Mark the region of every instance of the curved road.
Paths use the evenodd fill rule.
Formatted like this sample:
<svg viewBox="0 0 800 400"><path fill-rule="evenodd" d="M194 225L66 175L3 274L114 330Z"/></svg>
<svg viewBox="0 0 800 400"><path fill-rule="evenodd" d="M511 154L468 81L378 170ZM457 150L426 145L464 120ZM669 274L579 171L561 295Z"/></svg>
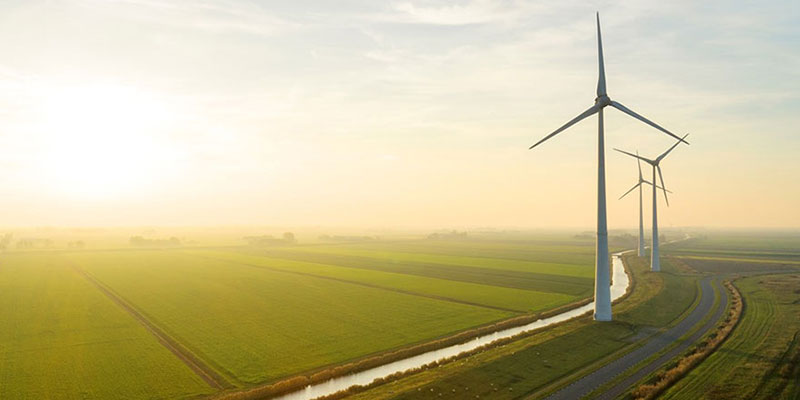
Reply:
<svg viewBox="0 0 800 400"><path fill-rule="evenodd" d="M607 364L549 396L547 400L576 399L583 398L602 385L607 383L636 365L673 344L694 328L706 317L713 314L697 331L661 356L641 367L635 372L604 392L594 397L600 399L613 399L624 393L629 387L656 370L685 351L707 332L715 326L725 311L728 302L727 291L722 289L718 279L714 280L712 286L711 277L704 277L701 281L701 298L699 303L691 313L676 325L668 330L651 338L642 346ZM715 292L719 293L720 301L714 306Z"/></svg>

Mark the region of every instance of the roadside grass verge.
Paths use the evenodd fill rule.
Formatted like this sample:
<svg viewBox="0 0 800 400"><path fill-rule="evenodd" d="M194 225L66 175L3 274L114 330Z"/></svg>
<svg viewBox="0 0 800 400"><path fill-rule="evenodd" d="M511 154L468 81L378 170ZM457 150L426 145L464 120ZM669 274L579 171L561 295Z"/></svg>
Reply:
<svg viewBox="0 0 800 400"><path fill-rule="evenodd" d="M782 274L776 275L744 277L735 282L742 295L744 307L738 324L725 342L701 363L673 385L661 396L665 399L702 398L740 398L761 399L790 398L797 389L798 375L797 361L800 357L796 338L800 329L800 288L800 274Z"/></svg>
<svg viewBox="0 0 800 400"><path fill-rule="evenodd" d="M738 322L740 317L743 306L740 293L730 281L725 281L725 287L731 296L726 318L710 333L699 343L694 346L683 356L660 371L647 383L641 385L631 391L630 397L636 400L650 400L656 398L671 385L678 381L719 347L727 338Z"/></svg>

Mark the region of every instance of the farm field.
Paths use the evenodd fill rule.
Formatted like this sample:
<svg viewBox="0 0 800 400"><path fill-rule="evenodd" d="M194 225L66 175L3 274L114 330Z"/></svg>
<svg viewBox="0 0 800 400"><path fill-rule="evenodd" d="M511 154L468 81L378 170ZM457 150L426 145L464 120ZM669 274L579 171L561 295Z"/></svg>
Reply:
<svg viewBox="0 0 800 400"><path fill-rule="evenodd" d="M57 255L26 255L4 254L0 266L0 336L0 398L59 399L112 398L123 392L129 398L187 398L213 392L209 386L156 340L150 333L105 297Z"/></svg>
<svg viewBox="0 0 800 400"><path fill-rule="evenodd" d="M511 241L495 240L442 241L416 240L256 248L252 247L149 249L7 252L0 267L1 324L24 326L25 318L8 310L37 309L43 314L35 319L41 326L0 334L0 360L5 384L1 390L24 397L54 388L45 398L104 398L108 391L124 391L128 398L173 398L202 396L220 391L219 387L248 388L435 339L523 314L538 312L574 302L591 295L592 246L566 238L538 242L532 238ZM59 348L65 357L84 367L52 370L48 357L20 357L25 346L31 349ZM88 304L79 306L26 292L36 288L24 284L45 285L39 292L56 293ZM217 382L208 383L181 360L188 359ZM169 351L149 329L155 330L179 350ZM69 282L59 292L46 285ZM121 352L115 341L130 341ZM36 373L12 379L27 369ZM93 344L93 338L102 338L109 341ZM62 330L49 327L54 319ZM30 304L19 304L28 295Z"/></svg>
<svg viewBox="0 0 800 400"><path fill-rule="evenodd" d="M704 260L720 259L726 261L756 263L760 263L769 268L800 267L800 235L793 233L762 233L756 232L740 233L720 232L718 233L699 235L687 241L664 246L666 254L682 257ZM736 264L725 264L729 268L735 268ZM752 267L745 267L745 269L752 269Z"/></svg>

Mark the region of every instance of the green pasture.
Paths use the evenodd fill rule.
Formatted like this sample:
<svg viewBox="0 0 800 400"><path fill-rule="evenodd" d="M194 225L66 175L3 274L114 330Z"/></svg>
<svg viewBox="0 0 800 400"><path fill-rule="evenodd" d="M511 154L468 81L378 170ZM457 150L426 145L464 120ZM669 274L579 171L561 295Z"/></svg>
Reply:
<svg viewBox="0 0 800 400"><path fill-rule="evenodd" d="M535 291L454 280L443 279L393 272L389 272L358 267L348 267L319 263L303 262L230 252L191 250L188 254L247 265L312 276L327 278L435 298L521 312L535 312L563 305L578 299L578 297L560 293ZM485 280L491 281L491 276Z"/></svg>
<svg viewBox="0 0 800 400"><path fill-rule="evenodd" d="M21 255L5 254L0 261L0 399L99 399L124 397L130 399L171 398L186 398L209 393L214 391L153 337L150 333L70 267L64 258L56 255Z"/></svg>
<svg viewBox="0 0 800 400"><path fill-rule="evenodd" d="M141 251L137 252L105 252L72 254L65 257L92 274L134 305L144 314L221 373L236 381L246 384L265 382L322 366L339 363L370 354L438 337L471 327L510 317L512 313L309 276L300 275L170 251Z"/></svg>
<svg viewBox="0 0 800 400"><path fill-rule="evenodd" d="M546 262L540 262L499 258L475 257L447 254L410 253L406 252L366 249L349 246L304 246L291 249L292 252L302 252L352 256L388 260L397 263L418 263L444 265L450 265L498 270L506 270L553 275L589 278L593 276L593 264L573 264Z"/></svg>
<svg viewBox="0 0 800 400"><path fill-rule="evenodd" d="M336 247L346 249L375 251L392 253L394 252L453 256L477 257L482 258L515 260L563 264L594 265L594 241L584 244L576 244L575 240L565 239L559 241L553 240L541 241L537 240L515 241L481 240L410 240L386 242L382 241L376 241L317 246L321 248L329 248ZM299 251L308 246L296 246Z"/></svg>
<svg viewBox="0 0 800 400"><path fill-rule="evenodd" d="M6 252L0 260L0 325L12 328L0 330L0 398L106 398L121 394L127 398L170 398L201 397L215 392L127 311L92 284L86 274L138 312L150 324L157 327L205 365L236 386L249 387L427 341L522 314L545 311L591 296L594 247L561 235L534 241L530 235L506 239L432 240L421 239L267 247L234 246L225 248L129 249L46 250Z"/></svg>
<svg viewBox="0 0 800 400"><path fill-rule="evenodd" d="M763 232L723 233L718 233L697 235L688 240L664 246L665 254L703 258L719 258L734 261L784 262L794 264L800 264L800 233Z"/></svg>

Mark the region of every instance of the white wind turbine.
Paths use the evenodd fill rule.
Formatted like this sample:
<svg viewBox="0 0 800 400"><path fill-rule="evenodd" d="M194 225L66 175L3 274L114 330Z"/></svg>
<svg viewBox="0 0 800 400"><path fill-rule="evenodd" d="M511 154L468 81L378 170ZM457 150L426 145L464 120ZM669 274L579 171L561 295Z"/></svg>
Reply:
<svg viewBox="0 0 800 400"><path fill-rule="evenodd" d="M643 222L643 205L642 184L647 184L651 185L653 184L643 178L641 167L641 161L637 159L638 169L639 174L638 177L638 182L630 189L619 198L620 200L632 191L638 187L639 189L639 225L638 248L638 256L641 257L645 255L644 233ZM665 189L668 193L673 193ZM659 189L663 189L662 187L658 187ZM638 155L638 150L636 154Z"/></svg>
<svg viewBox="0 0 800 400"><path fill-rule="evenodd" d="M659 246L657 216L657 189L663 189L666 204L669 206L667 191L664 184L663 177L660 166L660 162L679 144L689 135L687 134L682 137L666 151L653 160L615 148L614 150L646 162L652 166L652 179L655 184L656 180L656 171L658 171L658 175L661 183L660 187L653 185L652 205L653 209L652 214L652 234L651 257L651 271L660 271Z"/></svg>
<svg viewBox="0 0 800 400"><path fill-rule="evenodd" d="M672 133L621 104L610 99L606 91L606 86L599 17L597 12L597 28L599 75L596 94L595 104L587 110L530 147L530 150L578 122L596 113L598 114L598 162L597 213L596 264L594 298L595 302L594 319L600 321L610 321L612 317L610 293L610 274L607 227L605 181L604 140L604 130L603 109L609 105L675 138L682 140Z"/></svg>

